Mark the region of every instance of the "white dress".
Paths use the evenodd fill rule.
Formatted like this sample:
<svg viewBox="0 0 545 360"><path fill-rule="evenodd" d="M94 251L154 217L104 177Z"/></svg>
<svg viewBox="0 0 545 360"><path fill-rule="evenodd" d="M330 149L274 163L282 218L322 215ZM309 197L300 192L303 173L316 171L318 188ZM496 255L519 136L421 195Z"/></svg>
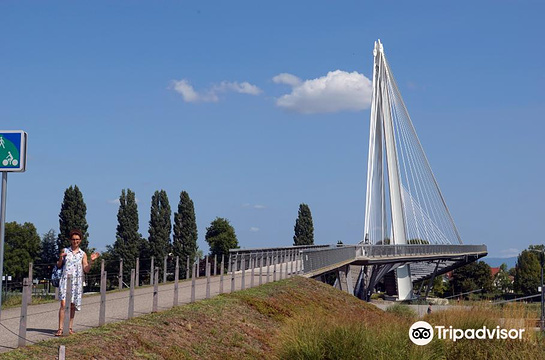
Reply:
<svg viewBox="0 0 545 360"><path fill-rule="evenodd" d="M65 248L64 251L66 253L65 262L59 286L59 296L60 300L65 300L66 296L66 292L67 276L68 274L72 275L71 283L72 293L71 303L73 303L78 311L81 310L81 302L83 290L83 265L82 260L84 256L84 252L80 248L76 253L70 248Z"/></svg>

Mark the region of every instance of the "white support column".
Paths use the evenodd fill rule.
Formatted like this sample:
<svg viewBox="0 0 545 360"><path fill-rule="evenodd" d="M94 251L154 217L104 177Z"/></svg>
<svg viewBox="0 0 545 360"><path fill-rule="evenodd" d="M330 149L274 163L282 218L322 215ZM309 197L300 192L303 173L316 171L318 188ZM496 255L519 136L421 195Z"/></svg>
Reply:
<svg viewBox="0 0 545 360"><path fill-rule="evenodd" d="M371 134L375 133L373 152L374 156L382 155L377 146L376 141L382 141L377 133L380 119L379 113L382 114L382 123L384 130L384 140L386 151L386 159L388 175L389 195L392 221L393 243L396 245L407 244L402 199L401 183L399 173L399 167L391 109L391 105L388 84L390 80L382 44L378 41L375 45L374 54L375 69L373 103L371 126L375 125L375 129L371 129ZM398 300L407 300L412 298L412 285L409 264L396 270L397 276ZM381 163L383 160L374 158L373 164ZM372 185L368 185L368 192ZM368 182L370 175L368 172ZM366 214L367 218L371 214ZM375 176L372 180L376 180Z"/></svg>

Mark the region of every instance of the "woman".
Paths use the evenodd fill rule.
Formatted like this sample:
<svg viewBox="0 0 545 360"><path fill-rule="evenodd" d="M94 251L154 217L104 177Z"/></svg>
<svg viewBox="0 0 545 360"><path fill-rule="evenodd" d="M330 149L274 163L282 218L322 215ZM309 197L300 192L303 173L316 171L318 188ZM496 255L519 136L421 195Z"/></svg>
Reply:
<svg viewBox="0 0 545 360"><path fill-rule="evenodd" d="M55 336L63 336L64 312L66 298L67 280L68 273L72 276L70 285L72 293L71 300L69 328L69 333L73 335L73 320L75 315L75 311L81 309L81 301L83 290L83 272L87 273L90 271L93 261L100 257L99 253L93 253L89 262L88 262L86 253L79 248L83 236L80 230L71 230L69 237L71 246L61 250L60 257L57 263L57 267L62 267L63 271L59 286L60 309L59 310L59 325Z"/></svg>

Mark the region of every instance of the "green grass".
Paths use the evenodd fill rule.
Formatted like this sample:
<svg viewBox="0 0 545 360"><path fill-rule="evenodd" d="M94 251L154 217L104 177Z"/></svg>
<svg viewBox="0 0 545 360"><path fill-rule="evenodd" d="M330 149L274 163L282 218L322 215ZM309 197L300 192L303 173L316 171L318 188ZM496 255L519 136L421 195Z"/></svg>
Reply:
<svg viewBox="0 0 545 360"><path fill-rule="evenodd" d="M386 312L392 314L396 315L396 316L410 320L416 320L417 316L417 313L411 308L408 305L404 304L397 304L397 303L387 308Z"/></svg>
<svg viewBox="0 0 545 360"><path fill-rule="evenodd" d="M474 340L449 341L434 339L428 346L416 346L409 340L408 330L417 317L406 305L396 305L384 312L343 292L313 280L297 277L289 279L183 306L86 331L69 337L48 341L0 355L0 359L54 359L61 343L66 346L67 358L90 359L324 359L462 359L543 359L544 338L531 331L524 341ZM533 318L534 313L521 305L511 305L502 307L482 305L466 310L435 311L423 319L434 325L451 325L458 328L479 328L485 325L494 328L500 319L507 323L506 327L519 323L521 319Z"/></svg>
<svg viewBox="0 0 545 360"><path fill-rule="evenodd" d="M22 293L9 293L7 294L3 294L2 299L2 309L5 309L14 307L18 307L22 305ZM55 302L54 296L46 295L32 295L32 304L37 304Z"/></svg>

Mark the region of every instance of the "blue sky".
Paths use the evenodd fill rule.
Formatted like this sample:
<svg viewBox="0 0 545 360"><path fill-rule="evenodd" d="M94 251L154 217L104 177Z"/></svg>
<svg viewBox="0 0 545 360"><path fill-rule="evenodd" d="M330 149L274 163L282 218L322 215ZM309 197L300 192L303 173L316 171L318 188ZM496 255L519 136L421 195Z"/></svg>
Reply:
<svg viewBox="0 0 545 360"><path fill-rule="evenodd" d="M369 120L368 79L372 77L373 41L380 38L419 136L465 244L487 244L491 257L513 256L530 244L543 243L545 221L543 180L544 176L545 50L542 1L499 1L448 2L274 1L113 1L1 1L0 6L0 129L24 129L29 135L27 172L8 176L7 221L34 222L40 234L58 228L58 215L65 188L76 183L82 191L87 205L91 246L101 249L115 241L117 199L124 187L134 190L139 201L140 231L147 238L151 195L159 188L167 191L172 209L177 207L180 191L187 190L195 204L200 248L207 252L205 229L216 216L230 219L242 247L284 246L292 244L293 228L300 202L308 203L313 214L316 244L357 243L363 236Z"/></svg>

